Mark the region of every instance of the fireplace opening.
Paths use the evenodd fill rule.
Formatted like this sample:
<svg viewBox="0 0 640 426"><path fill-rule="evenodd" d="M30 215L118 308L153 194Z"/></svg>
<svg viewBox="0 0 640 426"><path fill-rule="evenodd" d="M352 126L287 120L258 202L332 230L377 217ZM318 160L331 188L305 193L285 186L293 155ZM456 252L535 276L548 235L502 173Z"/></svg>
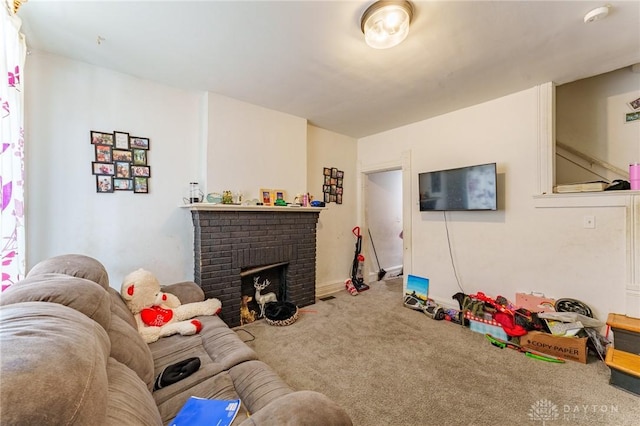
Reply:
<svg viewBox="0 0 640 426"><path fill-rule="evenodd" d="M287 277L288 261L278 263L247 268L243 268L240 273L241 279L241 294L240 315L241 325L249 323L264 317L264 307L268 302L283 301L287 300Z"/></svg>

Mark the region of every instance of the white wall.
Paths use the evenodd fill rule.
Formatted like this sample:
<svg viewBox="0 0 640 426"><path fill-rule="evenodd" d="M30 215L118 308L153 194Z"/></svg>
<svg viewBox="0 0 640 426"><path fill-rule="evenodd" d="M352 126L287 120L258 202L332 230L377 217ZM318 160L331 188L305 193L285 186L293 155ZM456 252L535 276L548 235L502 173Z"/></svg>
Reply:
<svg viewBox="0 0 640 426"><path fill-rule="evenodd" d="M27 210L27 269L49 256L70 253L80 253L95 257L107 267L112 287L119 288L124 274L141 267L152 270L164 284L193 278L193 228L190 211L180 207L188 193L189 181L198 180L203 190L220 191L227 189L243 191L245 199L257 197L260 187L284 189L292 196L307 189L307 169L306 120L212 94L183 91L50 54L35 52L27 58L26 124ZM91 168L94 152L89 140L89 130L110 132L117 130L150 138L149 162L151 166L150 194L117 193L97 194ZM351 155L338 166L351 171L355 162L355 142L351 140ZM330 163L341 155L336 144L324 158ZM324 147L320 145L315 148L317 158L325 155ZM319 281L331 280L320 275Z"/></svg>
<svg viewBox="0 0 640 426"><path fill-rule="evenodd" d="M625 123L625 114L635 111L627 104L631 101L640 98L640 73L632 72L630 66L625 68L589 78L558 86L556 90L556 134L557 140L595 158L605 161L625 171L630 163L640 161L640 121ZM586 175L570 163L560 160L556 166L557 183L575 182L594 177Z"/></svg>
<svg viewBox="0 0 640 426"><path fill-rule="evenodd" d="M26 60L26 150L27 268L50 256L69 253L81 253L96 257L107 266L113 287L119 288L122 277L132 270L143 267L153 271L165 283L193 277L193 250L190 214L176 207L181 203L193 170L197 168L202 94L179 90L56 56L34 51ZM117 130L151 139L148 160L151 167L150 194L137 194L127 191L104 194L96 193L95 177L91 173L91 163L94 159L94 146L89 143L89 130L110 132Z"/></svg>
<svg viewBox="0 0 640 426"><path fill-rule="evenodd" d="M323 167L334 167L344 171L343 192L343 204L328 203L326 209L320 213L317 238L317 295L322 296L335 291L344 290L344 282L350 275L356 240L352 232L353 226L362 225L357 223L356 164L357 141L355 139L310 125L308 129L308 150L307 154L309 191L315 199L322 200L322 186L324 182Z"/></svg>
<svg viewBox="0 0 640 426"><path fill-rule="evenodd" d="M513 300L517 291L537 291L556 298L567 297L579 299L591 306L600 318L606 318L607 312L625 312L626 258L626 210L622 208L536 208L534 198L538 163L538 87L359 140L358 145L358 158L363 168L401 157L403 151L411 150L412 198L405 201L405 207L411 211L412 269L404 272L430 278L430 296L446 304L452 304L451 296L461 289L470 294L481 291L491 296L501 295ZM497 162L499 190L499 210L495 212L418 212L417 176L419 172L485 163ZM445 218L448 225L452 252L460 282L459 286L453 271L449 255ZM594 215L597 222L596 229L583 229L583 215Z"/></svg>
<svg viewBox="0 0 640 426"><path fill-rule="evenodd" d="M245 200L260 199L259 192L260 188L285 190L287 194L287 201L293 202L296 194L307 192L307 124L306 119L278 112L215 94L208 93L208 119L206 192L221 192L225 190L241 191Z"/></svg>

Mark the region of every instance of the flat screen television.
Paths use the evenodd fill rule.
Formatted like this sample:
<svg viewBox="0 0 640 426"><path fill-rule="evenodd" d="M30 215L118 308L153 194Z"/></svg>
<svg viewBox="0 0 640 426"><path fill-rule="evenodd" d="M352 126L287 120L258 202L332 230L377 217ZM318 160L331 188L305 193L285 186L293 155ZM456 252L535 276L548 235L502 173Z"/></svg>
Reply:
<svg viewBox="0 0 640 426"><path fill-rule="evenodd" d="M419 173L419 201L420 211L455 211L478 210L497 210L496 162L479 165L443 170Z"/></svg>

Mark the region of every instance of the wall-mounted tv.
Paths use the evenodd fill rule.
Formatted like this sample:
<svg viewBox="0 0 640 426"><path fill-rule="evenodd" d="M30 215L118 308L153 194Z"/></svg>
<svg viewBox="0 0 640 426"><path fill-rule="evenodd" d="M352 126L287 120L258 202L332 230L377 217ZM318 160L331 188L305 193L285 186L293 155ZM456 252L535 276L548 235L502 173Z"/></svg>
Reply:
<svg viewBox="0 0 640 426"><path fill-rule="evenodd" d="M419 201L420 211L455 211L478 210L497 210L496 163L486 164L443 170L419 173Z"/></svg>

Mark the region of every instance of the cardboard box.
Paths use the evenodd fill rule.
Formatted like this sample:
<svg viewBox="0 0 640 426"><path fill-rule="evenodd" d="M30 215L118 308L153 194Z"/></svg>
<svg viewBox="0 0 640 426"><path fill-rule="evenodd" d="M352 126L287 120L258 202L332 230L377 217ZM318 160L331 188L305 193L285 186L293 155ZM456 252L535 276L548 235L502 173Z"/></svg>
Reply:
<svg viewBox="0 0 640 426"><path fill-rule="evenodd" d="M587 342L588 338L584 337L583 338L555 336L547 333L532 331L520 338L520 343L522 347L536 351L568 360L571 360L587 364Z"/></svg>

